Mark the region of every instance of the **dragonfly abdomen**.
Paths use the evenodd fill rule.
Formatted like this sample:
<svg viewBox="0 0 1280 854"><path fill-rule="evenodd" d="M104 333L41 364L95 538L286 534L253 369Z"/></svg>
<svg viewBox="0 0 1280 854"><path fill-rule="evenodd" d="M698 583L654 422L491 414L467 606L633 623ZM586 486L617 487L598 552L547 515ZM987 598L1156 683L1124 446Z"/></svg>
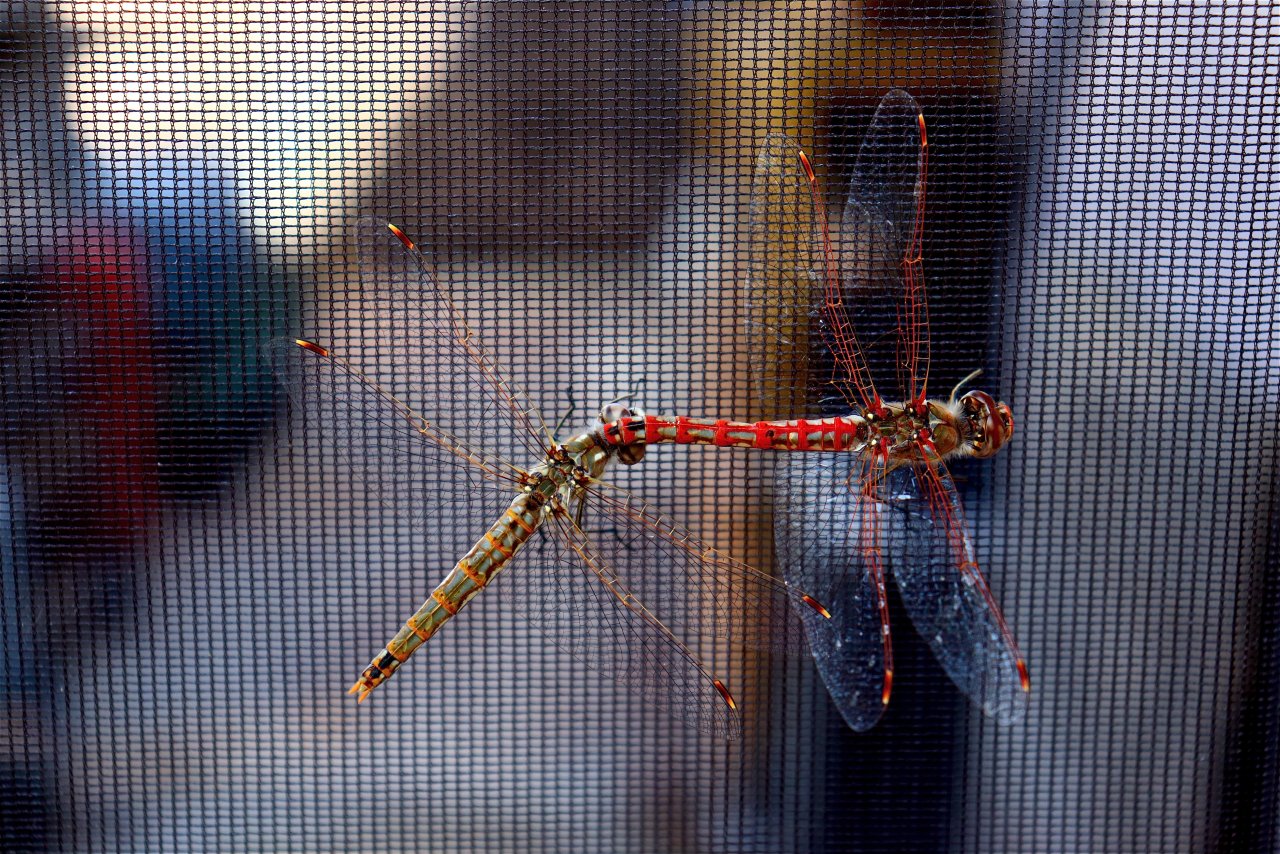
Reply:
<svg viewBox="0 0 1280 854"><path fill-rule="evenodd" d="M815 451L838 452L857 451L866 444L869 434L867 422L857 415L811 420L742 422L719 419L713 421L682 417L669 418L647 414L642 418L621 418L604 426L600 431L604 442L615 446L665 444L693 444L784 451Z"/></svg>
<svg viewBox="0 0 1280 854"><path fill-rule="evenodd" d="M517 496L506 511L455 565L427 600L375 658L349 690L360 702L378 685L385 681L420 647L492 580L534 533L541 522L549 494L536 489Z"/></svg>

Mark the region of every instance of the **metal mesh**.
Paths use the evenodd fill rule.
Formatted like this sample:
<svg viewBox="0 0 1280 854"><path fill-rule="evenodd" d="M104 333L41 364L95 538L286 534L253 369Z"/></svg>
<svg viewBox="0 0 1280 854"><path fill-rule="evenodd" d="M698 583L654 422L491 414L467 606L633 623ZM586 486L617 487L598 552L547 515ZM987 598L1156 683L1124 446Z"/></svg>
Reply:
<svg viewBox="0 0 1280 854"><path fill-rule="evenodd" d="M1267 4L1162 5L938 2L527 2L494 3L9 3L1 13L0 498L0 849L75 851L376 850L483 851L1255 851L1276 849L1279 709L1275 411L1280 397L1275 306L1280 188L1273 159L1280 31ZM994 460L954 465L978 555L1032 669L1033 693L1025 721L1002 728L967 703L910 627L892 590L897 666L892 704L869 733L848 730L810 662L752 650L732 635L699 650L727 676L742 708L740 740L708 735L550 642L498 592L484 592L362 706L344 688L503 509L460 477L399 486L405 472L358 435L344 447L308 431L262 355L261 342L292 332L340 343L398 394L429 400L481 442L493 415L457 372L400 369L405 352L433 351L380 330L354 241L361 216L393 218L430 250L448 293L485 345L562 436L589 427L601 405L618 398L666 415L746 416L752 367L743 243L756 150L769 133L791 133L810 153L835 200L878 101L892 87L912 92L929 120L929 199L924 241L936 393L981 367L983 384L1013 406L1018 434ZM764 455L727 449L652 447L641 463L608 474L717 549L772 573L775 487Z"/></svg>

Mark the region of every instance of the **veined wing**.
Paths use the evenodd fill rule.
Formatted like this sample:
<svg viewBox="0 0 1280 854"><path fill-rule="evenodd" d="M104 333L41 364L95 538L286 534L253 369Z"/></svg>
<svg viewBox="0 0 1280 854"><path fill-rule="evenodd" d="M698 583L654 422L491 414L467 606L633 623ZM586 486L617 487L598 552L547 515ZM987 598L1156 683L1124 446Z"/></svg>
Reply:
<svg viewBox="0 0 1280 854"><path fill-rule="evenodd" d="M779 461L775 480L778 496L775 512L775 554L790 583L809 591L826 604L833 617L826 625L806 622L812 654L831 698L851 728L859 732L871 729L883 714L892 682L892 652L884 587L883 523L884 505L860 492L869 465L851 455L816 455L796 454Z"/></svg>
<svg viewBox="0 0 1280 854"><path fill-rule="evenodd" d="M597 481L587 489L584 527L591 533L597 550L624 573L629 584L684 637L726 640L760 650L801 655L806 651L805 624L811 620L820 625L829 621L827 604L806 589L774 577L703 544L691 534L627 490Z"/></svg>
<svg viewBox="0 0 1280 854"><path fill-rule="evenodd" d="M913 623L955 684L987 714L1003 724L1015 723L1025 715L1030 688L1026 665L978 566L956 488L943 462L934 455L928 462L891 475L890 500L895 531L891 537L893 552L890 561L900 594Z"/></svg>
<svg viewBox="0 0 1280 854"><path fill-rule="evenodd" d="M625 491L598 482L587 489L583 528L561 529L562 539L582 559L565 564L562 548L544 546L504 581L505 596L553 641L582 661L642 690L649 701L671 706L719 732L730 720L722 717L723 708L734 706L727 688L706 671L690 643L699 639L736 643L767 650L801 654L805 648L805 623L829 623L825 607L806 593L701 544L688 532L663 517ZM667 696L663 681L652 682L654 673L670 673L676 668L694 668L675 680L674 696Z"/></svg>
<svg viewBox="0 0 1280 854"><path fill-rule="evenodd" d="M828 277L824 312L827 323L828 340L838 364L837 378L851 407L875 410L881 400L876 387L900 389L902 400L919 402L925 398L929 359L928 315L921 257L927 171L927 141L923 116L914 98L899 89L886 94L863 138L840 224L838 244L841 277Z"/></svg>
<svg viewBox="0 0 1280 854"><path fill-rule="evenodd" d="M821 360L821 317L819 313L827 276L839 276L829 244L825 210L801 149L787 135L770 135L759 148L753 180L748 237L749 274L742 298L746 329L751 350L752 418L789 418L800 412L813 411L822 393L831 391L825 380L830 371L816 369Z"/></svg>
<svg viewBox="0 0 1280 854"><path fill-rule="evenodd" d="M549 431L525 394L516 387L499 360L482 343L455 303L452 292L464 285L445 286L427 253L397 228L377 219L361 219L354 235L358 251L358 278L352 292L330 295L336 300L334 328L351 330L350 342L318 342L341 352L385 390L418 411L427 414L435 428L471 448L482 448L509 459L542 459L550 442Z"/></svg>
<svg viewBox="0 0 1280 854"><path fill-rule="evenodd" d="M864 137L837 233L830 228L821 189L809 158L787 136L770 136L760 149L753 183L749 235L749 274L744 311L755 358L752 365L753 397L761 417L788 417L800 411L830 410L828 375L845 400L844 409L881 411L883 401L877 388L902 388L904 399L923 400L928 366L928 319L921 259L927 156L923 119L913 98L895 89L885 96Z"/></svg>
<svg viewBox="0 0 1280 854"><path fill-rule="evenodd" d="M332 353L317 344L297 339L277 339L266 348L274 370L282 380L306 425L317 428L339 457L344 458L357 473L368 467L378 471L369 487L380 496L387 511L405 512L417 519L431 507L438 491L448 491L446 480L475 487L494 488L510 492L520 487L523 471L499 458L484 455L437 428L428 419L388 392L339 354ZM443 478L432 473L439 466L454 467L452 477Z"/></svg>
<svg viewBox="0 0 1280 854"><path fill-rule="evenodd" d="M625 584L562 507L546 523L497 584L506 600L544 632L550 641L579 660L633 689L636 701L665 708L697 724L698 729L726 739L740 736L740 723L736 702L723 682L708 672L695 652L688 648Z"/></svg>
<svg viewBox="0 0 1280 854"><path fill-rule="evenodd" d="M892 654L884 595L884 567L879 545L880 510L858 493L862 462L851 455L795 455L776 461L775 558L790 585L807 590L827 607L833 618L822 622L805 620L809 648L836 707L855 731L870 730L883 714L892 678ZM843 388L828 381L843 365L823 343L833 336L821 311L829 294L841 292L839 264L828 228L822 193L807 155L789 138L774 135L762 146L757 161L751 201L750 272L744 309L752 353L752 416L787 419L808 412L844 412L865 407L856 395L846 402Z"/></svg>
<svg viewBox="0 0 1280 854"><path fill-rule="evenodd" d="M368 480L369 491L380 495L384 508L419 520L459 488L519 485L522 471L503 458L542 458L546 439L536 413L503 375L494 358L481 347L421 250L385 222L364 218L352 233L358 259L349 277L336 270L325 298L332 303L322 335L306 329L302 333L316 342L303 348L290 337L269 346L273 365L309 425L318 428L353 470L375 472ZM429 467L442 463L456 467L450 479L434 475Z"/></svg>

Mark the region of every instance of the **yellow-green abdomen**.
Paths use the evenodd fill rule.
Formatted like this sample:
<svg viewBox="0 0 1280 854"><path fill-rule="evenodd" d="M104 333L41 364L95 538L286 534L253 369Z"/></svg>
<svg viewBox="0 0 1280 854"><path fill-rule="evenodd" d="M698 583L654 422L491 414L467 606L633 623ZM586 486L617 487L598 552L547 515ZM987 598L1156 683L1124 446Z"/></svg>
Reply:
<svg viewBox="0 0 1280 854"><path fill-rule="evenodd" d="M532 536L540 523L549 497L548 490L535 490L517 496L503 515L457 563L422 606L377 656L348 692L357 694L360 700L387 678L424 643L491 581Z"/></svg>

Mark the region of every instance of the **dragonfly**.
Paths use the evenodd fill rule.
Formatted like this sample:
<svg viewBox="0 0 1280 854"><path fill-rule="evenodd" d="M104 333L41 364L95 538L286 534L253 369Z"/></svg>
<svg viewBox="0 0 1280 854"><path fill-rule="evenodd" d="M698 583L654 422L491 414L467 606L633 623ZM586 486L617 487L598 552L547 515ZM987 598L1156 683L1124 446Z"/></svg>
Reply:
<svg viewBox="0 0 1280 854"><path fill-rule="evenodd" d="M751 335L753 404L767 417L796 413L813 404L846 414L820 418L746 422L627 417L605 427L604 438L623 447L668 443L699 444L806 453L785 455L777 473L774 555L788 582L809 592L828 606L833 619L808 637L812 654L834 703L853 730L864 731L877 724L890 700L895 672L886 581L890 571L908 615L956 686L999 723L1012 724L1024 716L1031 688L1027 665L979 567L961 501L946 461L963 457L990 458L1011 438L1014 426L1011 408L980 389L958 394L976 373L962 381L945 401L928 397L930 335L921 250L929 147L923 113L909 93L893 89L880 103L860 148L839 224L829 224L822 192L809 157L787 136L770 136L759 151L752 189L746 312ZM897 402L883 398L879 389L893 387L901 394Z"/></svg>
<svg viewBox="0 0 1280 854"><path fill-rule="evenodd" d="M732 739L741 733L739 702L699 654L698 640L728 641L772 652L805 654L807 637L823 637L822 624L834 625L830 611L808 592L707 546L634 495L601 479L611 463L636 464L644 455L644 445L605 440L605 424L624 424L635 415L619 402L602 409L599 426L560 442L458 310L426 254L396 225L366 222L360 226L361 270L372 279L356 316L375 320L379 359L362 361L363 346L349 357L310 338L280 339L271 345L273 364L303 419L350 459L382 454L398 477L388 491L385 509L414 508L404 521L420 524L449 512L434 491L444 480L458 481L493 504L496 520L458 561L348 690L362 702L485 588L498 586L507 602L571 655L630 687L636 699L671 709L711 733ZM425 378L413 392L424 402L420 409L395 392L414 383L415 371ZM460 392L478 399L473 411L457 405ZM381 288L376 281L407 281L404 290ZM518 452L535 461L525 468L508 460Z"/></svg>

